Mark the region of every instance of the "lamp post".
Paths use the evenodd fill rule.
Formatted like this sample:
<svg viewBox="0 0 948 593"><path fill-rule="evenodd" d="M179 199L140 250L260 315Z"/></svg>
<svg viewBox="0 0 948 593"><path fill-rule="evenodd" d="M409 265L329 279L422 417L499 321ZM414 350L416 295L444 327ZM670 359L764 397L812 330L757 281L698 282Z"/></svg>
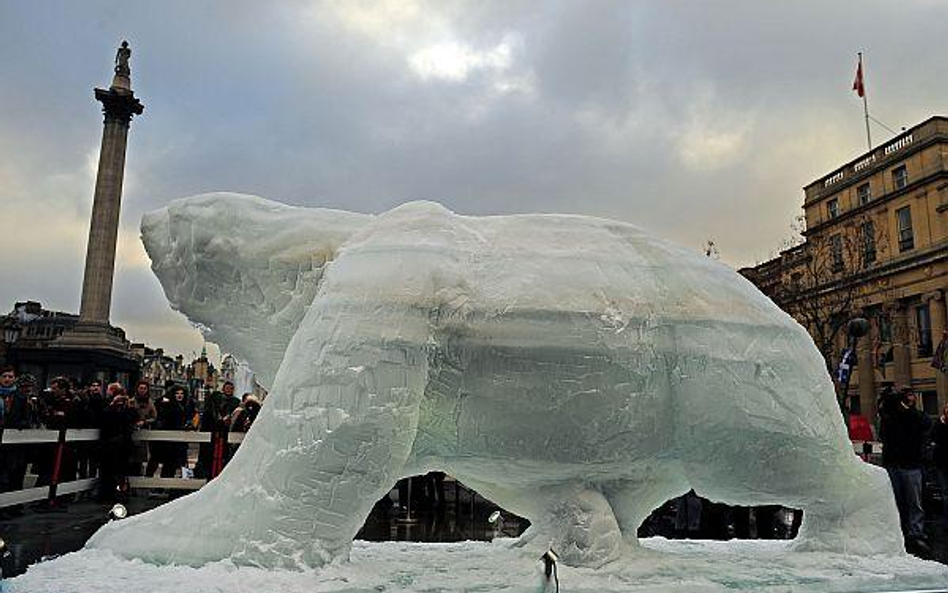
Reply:
<svg viewBox="0 0 948 593"><path fill-rule="evenodd" d="M19 336L21 332L21 327L16 322L12 322L14 323L9 324L4 327L4 342L8 345L12 345L17 341Z"/></svg>
<svg viewBox="0 0 948 593"><path fill-rule="evenodd" d="M13 345L18 339L22 331L22 327L18 321L12 316L5 316L2 321L3 339L3 361L5 364L10 362L10 358L9 354Z"/></svg>
<svg viewBox="0 0 948 593"><path fill-rule="evenodd" d="M850 407L848 403L848 390L852 366L859 363L856 354L856 349L859 339L869 333L870 327L869 321L862 317L853 317L847 324L847 348L843 356L837 375L839 389L838 402L846 424L847 430L849 430L849 423ZM871 360L864 360L862 364L871 364Z"/></svg>

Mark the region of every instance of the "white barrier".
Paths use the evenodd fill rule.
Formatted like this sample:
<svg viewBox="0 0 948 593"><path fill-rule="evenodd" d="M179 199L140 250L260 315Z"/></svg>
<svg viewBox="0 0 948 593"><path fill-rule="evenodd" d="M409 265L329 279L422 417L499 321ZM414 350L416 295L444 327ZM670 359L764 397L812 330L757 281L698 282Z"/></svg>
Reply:
<svg viewBox="0 0 948 593"><path fill-rule="evenodd" d="M71 428L59 430L35 429L0 429L0 446L21 446L47 444L56 445L56 457L61 460L63 446L72 443L94 443L99 441L101 432L97 429L82 429ZM89 491L94 489L98 484L98 478L82 479L60 483L53 475L52 484L4 493L0 493L0 508L44 500L53 500L58 496ZM213 433L178 430L156 430L144 429L134 431L131 436L132 442L167 442L209 444L213 442ZM128 478L130 489L167 489L196 490L207 483L207 479L185 478L163 478L132 476ZM231 444L238 444L243 441L245 433L227 433L226 443Z"/></svg>

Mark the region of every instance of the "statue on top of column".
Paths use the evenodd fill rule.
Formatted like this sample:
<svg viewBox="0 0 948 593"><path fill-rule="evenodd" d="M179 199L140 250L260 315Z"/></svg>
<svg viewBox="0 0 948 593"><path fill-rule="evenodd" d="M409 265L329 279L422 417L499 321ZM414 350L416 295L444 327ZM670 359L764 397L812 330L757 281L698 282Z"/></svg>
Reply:
<svg viewBox="0 0 948 593"><path fill-rule="evenodd" d="M111 86L111 90L123 94L131 94L129 58L131 54L131 50L129 47L128 42L123 40L116 53L114 71L115 72Z"/></svg>
<svg viewBox="0 0 948 593"><path fill-rule="evenodd" d="M131 50L128 45L128 42L123 40L120 47L117 51L115 59L115 75L126 76L126 77L130 76L130 69L128 63L129 58L131 54Z"/></svg>

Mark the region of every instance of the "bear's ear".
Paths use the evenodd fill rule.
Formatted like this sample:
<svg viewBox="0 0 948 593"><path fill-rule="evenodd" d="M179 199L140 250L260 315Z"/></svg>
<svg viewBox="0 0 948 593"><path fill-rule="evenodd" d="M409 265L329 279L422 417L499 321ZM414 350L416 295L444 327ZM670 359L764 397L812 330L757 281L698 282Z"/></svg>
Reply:
<svg viewBox="0 0 948 593"><path fill-rule="evenodd" d="M316 293L324 270L339 248L353 233L367 225L372 216L342 211L294 207L248 195L216 193L175 200L165 208L146 214L141 223L142 239L156 274L172 307L181 312L224 351L248 362L262 384L270 386L289 343Z"/></svg>

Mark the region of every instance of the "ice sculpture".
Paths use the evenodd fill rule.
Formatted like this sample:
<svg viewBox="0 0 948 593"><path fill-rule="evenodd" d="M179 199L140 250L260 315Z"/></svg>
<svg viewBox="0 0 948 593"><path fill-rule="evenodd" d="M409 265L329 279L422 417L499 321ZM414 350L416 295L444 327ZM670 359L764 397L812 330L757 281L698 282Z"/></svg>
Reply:
<svg viewBox="0 0 948 593"><path fill-rule="evenodd" d="M266 567L316 566L345 555L374 503L401 477L440 468L533 523L520 545L556 548L566 563L598 566L636 547L636 528L655 506L692 488L710 499L741 505L781 503L806 510L798 547L860 553L902 553L897 516L885 473L854 457L823 361L805 330L732 270L710 259L660 240L632 225L590 217L558 215L461 217L432 202L411 202L377 216L288 207L250 196L215 194L179 200L142 220L143 240L171 304L207 328L224 349L250 361L263 378L275 376L269 396L254 427L222 475L197 492L139 516L103 527L88 544L152 562L198 565L223 558Z"/></svg>

